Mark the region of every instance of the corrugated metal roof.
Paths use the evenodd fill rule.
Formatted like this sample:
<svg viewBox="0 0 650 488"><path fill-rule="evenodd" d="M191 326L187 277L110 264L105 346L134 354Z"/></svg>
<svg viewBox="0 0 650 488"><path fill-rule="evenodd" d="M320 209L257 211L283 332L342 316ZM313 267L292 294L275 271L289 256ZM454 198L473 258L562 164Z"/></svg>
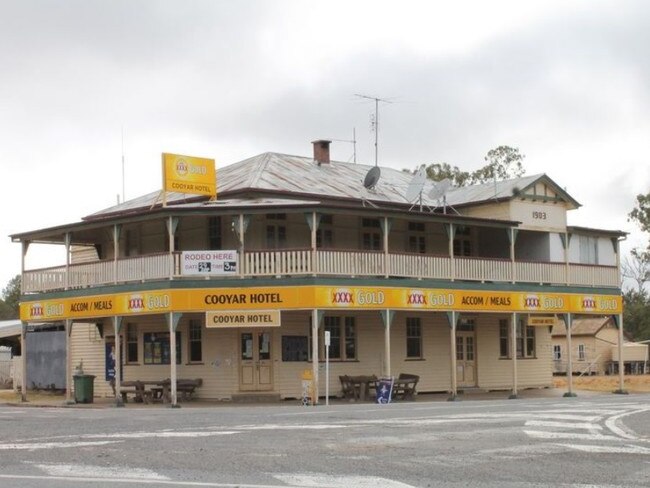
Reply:
<svg viewBox="0 0 650 488"><path fill-rule="evenodd" d="M405 196L413 177L411 173L381 166L381 175L376 187L369 189L364 187L365 176L373 166L333 161L328 164L318 164L311 158L269 152L261 154L217 170L218 197L228 198L228 194L235 194L243 191L278 192L301 196L329 199L364 200L382 204L395 204L403 206L421 202L419 197L414 201L408 201ZM461 206L496 199L512 198L517 189L521 190L546 175L533 175L505 181L459 188L451 187L446 193L446 204L452 206ZM154 192L87 216L84 220L90 220L118 213L126 213L150 207L160 202L160 192ZM205 198L177 193L168 193L167 202L176 206L199 206L205 204ZM440 207L443 202L429 198L429 193L434 187L434 182L427 180L421 193L422 205L433 208Z"/></svg>
<svg viewBox="0 0 650 488"><path fill-rule="evenodd" d="M22 332L22 322L19 320L9 320L5 321L0 321L0 339L9 337L20 336Z"/></svg>
<svg viewBox="0 0 650 488"><path fill-rule="evenodd" d="M613 319L608 316L604 317L575 318L572 320L571 333L572 336L585 335L595 335ZM566 328L563 320L558 320L552 330L552 336L566 336Z"/></svg>

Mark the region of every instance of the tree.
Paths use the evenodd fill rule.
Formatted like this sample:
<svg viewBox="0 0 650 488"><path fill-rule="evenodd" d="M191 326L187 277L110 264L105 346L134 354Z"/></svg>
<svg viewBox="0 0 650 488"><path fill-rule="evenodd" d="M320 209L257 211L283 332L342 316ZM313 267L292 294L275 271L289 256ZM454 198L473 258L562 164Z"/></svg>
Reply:
<svg viewBox="0 0 650 488"><path fill-rule="evenodd" d="M19 307L21 283L21 279L20 275L17 275L10 280L2 292L2 298L0 301L0 319L6 320L19 318Z"/></svg>
<svg viewBox="0 0 650 488"><path fill-rule="evenodd" d="M631 334L634 341L650 340L650 301L647 294L644 289L640 291L634 290L628 290L623 294L624 314L623 321L625 330Z"/></svg>
<svg viewBox="0 0 650 488"><path fill-rule="evenodd" d="M520 177L526 173L522 163L525 156L521 154L518 148L513 148L509 146L500 146L489 151L484 159L488 164L472 172L461 171L457 166L452 166L447 163L434 163L426 166L427 176L434 181L440 181L444 179L450 179L454 186L461 186L486 183L491 182L495 179L502 180Z"/></svg>
<svg viewBox="0 0 650 488"><path fill-rule="evenodd" d="M650 256L648 252L639 251L638 249L632 249L630 255L630 256L625 257L622 263L622 276L635 282L636 288L636 292L640 294L644 292L646 283L650 280Z"/></svg>

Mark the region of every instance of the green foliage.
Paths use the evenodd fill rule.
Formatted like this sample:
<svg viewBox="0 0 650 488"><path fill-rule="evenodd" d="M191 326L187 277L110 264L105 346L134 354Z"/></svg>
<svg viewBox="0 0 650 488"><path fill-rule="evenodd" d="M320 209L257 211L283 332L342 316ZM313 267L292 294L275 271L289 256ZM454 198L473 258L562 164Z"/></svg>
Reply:
<svg viewBox="0 0 650 488"><path fill-rule="evenodd" d="M635 207L628 215L629 219L637 223L643 232L650 232L650 193L646 194L647 195L639 194L636 198L637 202Z"/></svg>
<svg viewBox="0 0 650 488"><path fill-rule="evenodd" d="M623 317L624 329L632 335L634 341L650 340L650 301L647 293L643 290L640 292L636 290L628 290L623 294L624 310Z"/></svg>
<svg viewBox="0 0 650 488"><path fill-rule="evenodd" d="M10 280L2 292L2 299L0 299L0 319L4 320L13 319L17 319L19 316L19 306L21 282L20 275L17 275Z"/></svg>
<svg viewBox="0 0 650 488"><path fill-rule="evenodd" d="M447 163L432 163L426 167L427 177L434 181L440 181L444 179L450 179L453 185L458 187L491 182L495 179L502 180L520 177L526 173L522 163L525 156L520 153L518 148L514 148L507 146L500 146L489 151L484 159L488 163L474 172L461 171L457 166L452 166Z"/></svg>

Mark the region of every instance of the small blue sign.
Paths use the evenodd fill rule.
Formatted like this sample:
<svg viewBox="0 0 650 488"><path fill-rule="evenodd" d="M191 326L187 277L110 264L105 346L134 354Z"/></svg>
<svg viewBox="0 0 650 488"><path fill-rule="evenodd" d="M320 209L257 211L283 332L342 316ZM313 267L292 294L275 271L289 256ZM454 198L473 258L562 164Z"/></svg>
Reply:
<svg viewBox="0 0 650 488"><path fill-rule="evenodd" d="M386 404L390 403L392 395L393 385L393 378L382 378L377 381L376 394L376 403L381 404Z"/></svg>

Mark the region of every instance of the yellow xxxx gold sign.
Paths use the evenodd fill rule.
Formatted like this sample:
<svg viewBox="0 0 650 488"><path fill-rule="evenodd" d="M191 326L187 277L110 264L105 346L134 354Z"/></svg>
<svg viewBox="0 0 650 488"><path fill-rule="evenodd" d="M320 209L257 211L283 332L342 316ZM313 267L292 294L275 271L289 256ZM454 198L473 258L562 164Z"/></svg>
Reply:
<svg viewBox="0 0 650 488"><path fill-rule="evenodd" d="M196 194L211 196L216 198L216 176L215 163L214 159L210 159L179 155L164 153L162 154L163 172L163 191Z"/></svg>

